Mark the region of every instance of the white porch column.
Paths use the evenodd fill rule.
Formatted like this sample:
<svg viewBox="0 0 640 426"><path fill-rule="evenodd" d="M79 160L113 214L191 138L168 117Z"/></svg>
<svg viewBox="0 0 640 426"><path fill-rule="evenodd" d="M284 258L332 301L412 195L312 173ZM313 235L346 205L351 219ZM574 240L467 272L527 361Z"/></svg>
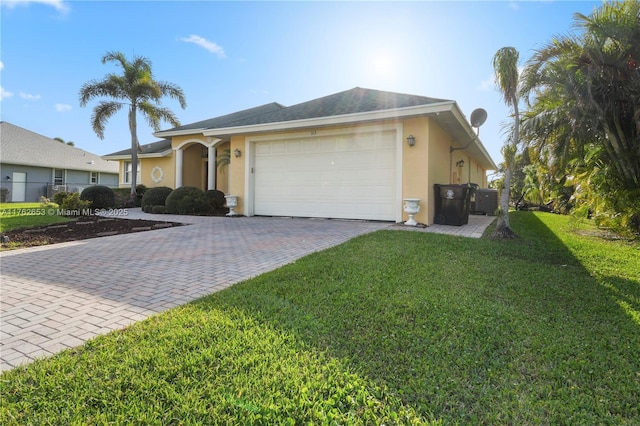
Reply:
<svg viewBox="0 0 640 426"><path fill-rule="evenodd" d="M215 155L216 149L212 146L208 146L208 174L207 190L211 190L215 189L215 174L216 170L215 163Z"/></svg>
<svg viewBox="0 0 640 426"><path fill-rule="evenodd" d="M183 176L183 149L176 149L175 154L175 168L176 172L175 181L175 187L178 188L182 186Z"/></svg>

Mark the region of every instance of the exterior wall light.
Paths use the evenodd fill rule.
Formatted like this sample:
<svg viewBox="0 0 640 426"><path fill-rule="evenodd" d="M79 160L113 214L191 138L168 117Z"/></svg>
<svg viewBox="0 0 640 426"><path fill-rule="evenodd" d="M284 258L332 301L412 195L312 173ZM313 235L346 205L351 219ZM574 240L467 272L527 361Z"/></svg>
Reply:
<svg viewBox="0 0 640 426"><path fill-rule="evenodd" d="M456 162L456 167L460 168L464 167L464 160L462 159Z"/></svg>
<svg viewBox="0 0 640 426"><path fill-rule="evenodd" d="M415 145L416 141L416 140L415 136L411 135L410 134L407 138L407 142L410 147L413 147Z"/></svg>
<svg viewBox="0 0 640 426"><path fill-rule="evenodd" d="M234 156L237 158L241 157L242 153L241 153L240 149L236 148L234 151Z"/></svg>

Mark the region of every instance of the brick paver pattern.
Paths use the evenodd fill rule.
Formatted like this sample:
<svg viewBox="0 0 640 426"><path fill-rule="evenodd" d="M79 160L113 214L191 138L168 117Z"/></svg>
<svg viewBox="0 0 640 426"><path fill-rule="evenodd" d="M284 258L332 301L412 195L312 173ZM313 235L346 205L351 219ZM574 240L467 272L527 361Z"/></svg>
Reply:
<svg viewBox="0 0 640 426"><path fill-rule="evenodd" d="M305 255L337 245L359 235L381 229L399 229L403 227L385 222L350 221L319 219L244 217L235 218L146 215L133 208L129 218L141 217L190 223L184 226L4 252L0 253L1 280L0 335L0 372L76 346L94 337L126 326L155 314L225 288L293 261ZM475 227L468 232L478 235Z"/></svg>
<svg viewBox="0 0 640 426"><path fill-rule="evenodd" d="M123 327L152 315L228 287L233 284L274 269L313 252L339 244L358 235L391 226L387 223L328 220L276 218L179 217L193 224L186 226L4 252L0 253L1 280L0 337L0 367L2 371L81 344L94 337ZM165 216L161 219L176 220L176 216Z"/></svg>

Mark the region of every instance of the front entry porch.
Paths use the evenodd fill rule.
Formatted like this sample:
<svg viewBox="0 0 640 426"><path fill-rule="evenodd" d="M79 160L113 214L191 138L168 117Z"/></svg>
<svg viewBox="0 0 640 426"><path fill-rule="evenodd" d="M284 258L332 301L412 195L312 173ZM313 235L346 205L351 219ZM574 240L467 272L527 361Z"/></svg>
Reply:
<svg viewBox="0 0 640 426"><path fill-rule="evenodd" d="M224 155L224 143L216 145L215 143L206 144L200 141L193 141L174 148L176 177L175 182L175 187L190 186L197 187L204 190L216 189L226 193L228 186L228 172L225 166L218 168L216 165L220 157Z"/></svg>

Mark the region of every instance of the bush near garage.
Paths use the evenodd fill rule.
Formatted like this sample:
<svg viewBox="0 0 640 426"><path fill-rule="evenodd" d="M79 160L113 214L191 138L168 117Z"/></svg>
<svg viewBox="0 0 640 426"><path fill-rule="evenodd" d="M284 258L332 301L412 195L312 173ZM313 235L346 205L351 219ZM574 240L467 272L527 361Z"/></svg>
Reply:
<svg viewBox="0 0 640 426"><path fill-rule="evenodd" d="M115 202L115 208L123 208L132 207L129 202L130 196L130 188L114 188Z"/></svg>
<svg viewBox="0 0 640 426"><path fill-rule="evenodd" d="M85 188L80 195L80 199L82 200L91 201L91 209L107 209L115 207L115 196L114 192L111 188L101 185L96 185Z"/></svg>
<svg viewBox="0 0 640 426"><path fill-rule="evenodd" d="M208 198L202 190L196 187L190 186L183 186L172 191L167 197L165 203L166 209L166 213L172 214L201 215L208 214L211 210L211 205Z"/></svg>
<svg viewBox="0 0 640 426"><path fill-rule="evenodd" d="M141 202L141 206L143 211L147 213L153 213L154 206L165 206L165 203L168 196L174 189L164 186L161 187L156 187L150 188L146 191L142 197Z"/></svg>
<svg viewBox="0 0 640 426"><path fill-rule="evenodd" d="M136 192L135 203L134 207L141 207L141 201L144 195L148 190L149 189L145 186L146 185L140 184L136 186Z"/></svg>
<svg viewBox="0 0 640 426"><path fill-rule="evenodd" d="M162 205L154 205L156 206L152 206L151 211L152 214L165 214L166 212L166 206Z"/></svg>
<svg viewBox="0 0 640 426"><path fill-rule="evenodd" d="M126 208L141 207L141 201L143 194L147 192L147 187L142 184L136 186L136 194L132 202L131 196L131 192L130 188L117 188L113 189L115 196L115 203L114 207L119 208Z"/></svg>
<svg viewBox="0 0 640 426"><path fill-rule="evenodd" d="M213 210L216 211L223 209L225 205L226 201L224 192L217 190L207 190L205 193L211 204Z"/></svg>

